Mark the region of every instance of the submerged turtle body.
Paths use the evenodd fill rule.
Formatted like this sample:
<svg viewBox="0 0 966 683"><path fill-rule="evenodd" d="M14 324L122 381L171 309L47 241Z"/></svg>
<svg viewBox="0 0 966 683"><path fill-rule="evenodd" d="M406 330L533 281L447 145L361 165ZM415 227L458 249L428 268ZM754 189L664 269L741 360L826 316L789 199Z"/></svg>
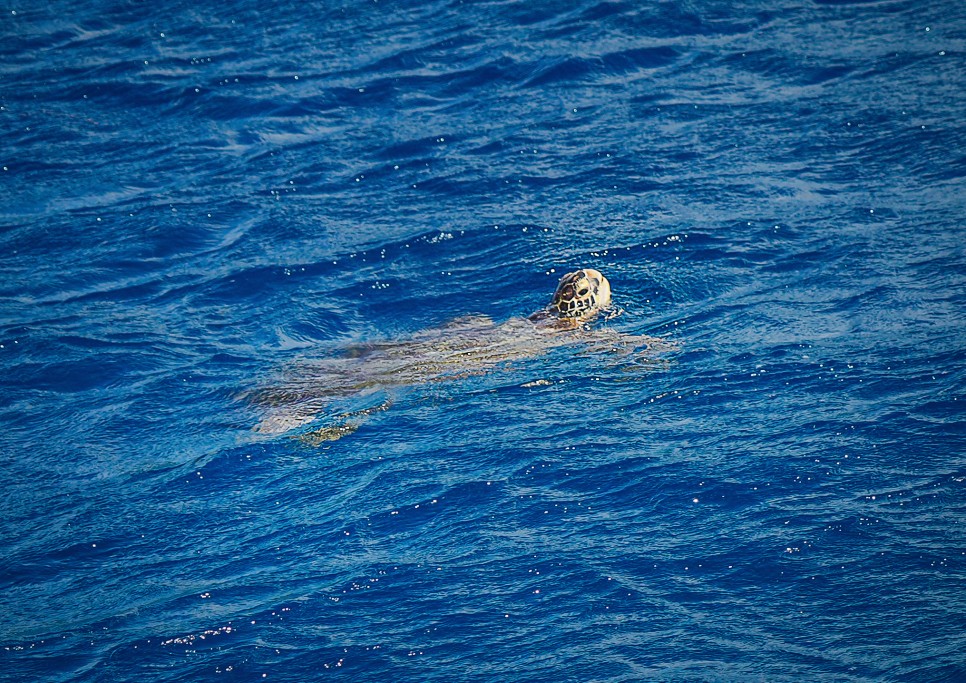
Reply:
<svg viewBox="0 0 966 683"><path fill-rule="evenodd" d="M592 269L582 269L563 276L548 306L526 318L514 318L498 325L484 315L459 318L442 327L423 331L403 339L350 346L329 357L302 363L282 386L256 391L249 397L268 411L255 430L267 434L284 433L313 422L333 401L379 393L393 387L425 384L482 375L511 361L537 357L558 346L580 344L603 350L623 349L632 351L649 345L655 339L625 335L602 328L589 328L585 323L610 306L610 284L600 272ZM388 408L389 400L378 405L335 417L336 426L325 426L301 436L309 442L334 440L354 431L357 420L373 412Z"/></svg>

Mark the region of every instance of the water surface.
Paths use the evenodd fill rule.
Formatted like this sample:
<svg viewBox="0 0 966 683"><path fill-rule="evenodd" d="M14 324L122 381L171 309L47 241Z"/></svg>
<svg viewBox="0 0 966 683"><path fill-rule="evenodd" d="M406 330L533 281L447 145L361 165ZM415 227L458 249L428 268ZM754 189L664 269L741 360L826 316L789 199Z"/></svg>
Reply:
<svg viewBox="0 0 966 683"><path fill-rule="evenodd" d="M93 0L4 8L0 19L0 385L2 516L0 659L10 680L733 681L966 681L966 438L966 262L964 258L966 13L959 3L868 2L754 3L511 2L133 3ZM499 324L544 306L560 274L585 265L606 273L623 314L602 324L619 334L664 336L677 347L644 372L566 346L459 381L395 387L391 409L374 413L347 437L313 448L285 436L258 438L259 411L238 397L302 358L365 342L400 338L465 315L487 315Z"/></svg>

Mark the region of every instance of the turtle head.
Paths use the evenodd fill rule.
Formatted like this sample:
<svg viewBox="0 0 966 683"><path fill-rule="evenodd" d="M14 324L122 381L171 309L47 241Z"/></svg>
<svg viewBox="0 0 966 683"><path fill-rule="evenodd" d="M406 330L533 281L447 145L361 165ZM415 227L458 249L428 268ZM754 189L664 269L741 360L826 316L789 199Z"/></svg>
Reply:
<svg viewBox="0 0 966 683"><path fill-rule="evenodd" d="M551 316L559 319L577 322L588 319L610 304L611 296L609 281L597 270L586 268L564 275L560 280L550 303L545 310Z"/></svg>

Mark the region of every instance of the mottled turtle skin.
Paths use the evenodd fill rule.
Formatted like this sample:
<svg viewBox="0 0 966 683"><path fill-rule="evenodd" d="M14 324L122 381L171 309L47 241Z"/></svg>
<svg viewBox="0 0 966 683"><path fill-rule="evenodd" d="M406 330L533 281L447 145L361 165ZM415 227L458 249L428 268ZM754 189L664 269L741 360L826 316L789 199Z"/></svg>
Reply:
<svg viewBox="0 0 966 683"><path fill-rule="evenodd" d="M609 281L597 270L586 268L565 275L561 278L550 302L546 308L531 315L528 319L534 322L550 321L564 324L557 326L572 327L595 316L601 311L609 308L611 301L611 290Z"/></svg>
<svg viewBox="0 0 966 683"><path fill-rule="evenodd" d="M654 338L627 335L586 324L602 312L610 311L611 291L609 281L597 270L584 268L562 276L548 306L525 318L513 318L497 326L486 316L470 316L457 319L444 326L416 333L406 338L344 347L328 357L299 363L279 385L248 393L246 397L266 412L254 431L264 434L281 434L315 423L317 416L331 411L333 402L349 399L365 402L371 396L370 407L331 416L326 425L295 436L310 444L339 439L357 428L359 419L389 407L391 400L385 393L394 387L418 385L483 375L512 361L535 357L559 346L580 344L597 350L629 353L661 341Z"/></svg>

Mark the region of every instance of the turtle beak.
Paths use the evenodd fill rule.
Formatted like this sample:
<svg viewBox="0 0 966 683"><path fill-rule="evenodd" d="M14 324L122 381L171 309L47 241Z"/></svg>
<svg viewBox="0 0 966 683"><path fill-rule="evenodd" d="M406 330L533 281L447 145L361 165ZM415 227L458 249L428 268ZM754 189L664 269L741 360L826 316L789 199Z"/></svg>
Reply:
<svg viewBox="0 0 966 683"><path fill-rule="evenodd" d="M610 305L611 299L611 291L609 281L599 271L591 269L584 269L585 276L589 279L593 286L593 293L595 300L595 309L605 308Z"/></svg>

